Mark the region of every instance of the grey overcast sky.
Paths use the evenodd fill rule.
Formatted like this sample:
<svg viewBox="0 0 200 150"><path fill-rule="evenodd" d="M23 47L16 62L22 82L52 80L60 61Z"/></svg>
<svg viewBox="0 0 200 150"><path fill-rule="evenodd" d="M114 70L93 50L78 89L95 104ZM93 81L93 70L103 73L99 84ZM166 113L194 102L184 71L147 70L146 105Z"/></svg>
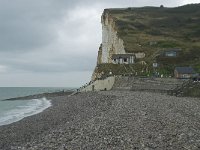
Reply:
<svg viewBox="0 0 200 150"><path fill-rule="evenodd" d="M94 68L96 64L96 60L98 48L101 42L101 29L100 18L104 8L123 7L157 6L163 5L167 7L179 6L190 3L200 3L200 0L117 0L39 0L0 0L0 87L13 86L17 87L24 86L37 86L72 87L77 87L89 81Z"/></svg>

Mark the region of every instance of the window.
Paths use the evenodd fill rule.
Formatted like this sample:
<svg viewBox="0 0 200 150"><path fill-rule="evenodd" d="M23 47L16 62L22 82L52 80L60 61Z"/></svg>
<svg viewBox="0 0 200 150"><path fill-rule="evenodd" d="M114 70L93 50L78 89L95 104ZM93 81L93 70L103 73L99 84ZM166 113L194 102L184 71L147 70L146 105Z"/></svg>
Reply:
<svg viewBox="0 0 200 150"><path fill-rule="evenodd" d="M127 58L124 58L124 62L127 62Z"/></svg>
<svg viewBox="0 0 200 150"><path fill-rule="evenodd" d="M176 57L177 54L175 53L177 52L171 51L167 52L164 54L169 57Z"/></svg>

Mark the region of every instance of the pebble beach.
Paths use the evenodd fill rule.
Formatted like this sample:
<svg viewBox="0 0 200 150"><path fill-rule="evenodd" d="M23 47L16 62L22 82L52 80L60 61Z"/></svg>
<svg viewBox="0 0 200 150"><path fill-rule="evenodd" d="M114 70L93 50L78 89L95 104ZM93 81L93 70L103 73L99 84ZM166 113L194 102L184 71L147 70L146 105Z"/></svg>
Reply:
<svg viewBox="0 0 200 150"><path fill-rule="evenodd" d="M100 92L94 92L80 93L69 97L66 95L62 96L60 95L51 98L52 106L41 113L23 119L23 120L4 126L0 126L0 150L74 150L117 149L154 150L196 150L200 149L200 99L198 98L179 97L169 96L165 94L133 91L102 91Z"/></svg>

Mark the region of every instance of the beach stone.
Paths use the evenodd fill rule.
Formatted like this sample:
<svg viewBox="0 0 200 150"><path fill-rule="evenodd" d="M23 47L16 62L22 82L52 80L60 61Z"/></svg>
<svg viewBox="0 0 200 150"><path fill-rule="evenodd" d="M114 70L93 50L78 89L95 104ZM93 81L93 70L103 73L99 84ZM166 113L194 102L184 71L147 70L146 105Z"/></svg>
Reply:
<svg viewBox="0 0 200 150"><path fill-rule="evenodd" d="M130 91L119 91L108 91L81 93L70 97L66 96L54 96L52 99L52 106L41 113L24 119L18 122L5 126L0 126L0 149L5 150L16 149L35 150L65 150L88 149L86 150L101 149L133 149L156 150L165 149L180 150L185 149L198 150L200 146L200 119L199 115L200 109L200 101L198 98L176 97L158 93Z"/></svg>

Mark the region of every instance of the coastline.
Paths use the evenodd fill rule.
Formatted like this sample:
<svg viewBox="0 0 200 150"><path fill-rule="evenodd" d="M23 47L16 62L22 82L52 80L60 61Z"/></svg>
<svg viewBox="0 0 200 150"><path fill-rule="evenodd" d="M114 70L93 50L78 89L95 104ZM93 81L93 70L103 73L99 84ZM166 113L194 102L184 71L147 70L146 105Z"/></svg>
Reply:
<svg viewBox="0 0 200 150"><path fill-rule="evenodd" d="M12 124L13 123L21 120L27 117L35 115L42 112L46 109L52 106L51 101L52 100L49 100L44 97L43 98L33 99L27 99L27 101L26 105L22 106L16 106L21 108L19 110L19 108L8 110L5 113L4 111L5 115L0 116L0 126ZM19 100L19 102L22 102L22 100ZM6 102L5 100L4 103ZM11 102L10 100L9 102Z"/></svg>
<svg viewBox="0 0 200 150"><path fill-rule="evenodd" d="M0 149L7 150L11 149L15 150L19 149L32 150L49 149L47 150L81 149L137 149L182 149L186 148L193 149L198 149L200 146L200 131L199 124L200 120L198 112L200 112L200 102L198 98L182 98L164 95L159 93L120 91L102 91L100 92L94 92L82 93L69 97L67 95L61 96L56 96L51 99L52 106L40 113L26 118L12 124L0 127Z"/></svg>
<svg viewBox="0 0 200 150"><path fill-rule="evenodd" d="M31 139L39 138L41 135L41 133L45 133L47 131L51 129L49 128L56 126L57 124L56 122L50 123L52 118L53 111L56 111L57 108L53 108L59 105L60 103L56 101L63 97L67 97L68 95L72 93L73 92L55 92L53 93L46 93L33 95L22 97L13 98L5 100L3 101L14 101L19 99L24 100L29 100L43 97L44 96L49 100L51 101L51 107L46 108L40 112L37 113L26 117L18 121L14 122L10 124L0 126L0 135L1 133L0 140L0 149L6 150L15 149L20 149L18 145L24 145ZM54 119L59 117L57 115Z"/></svg>
<svg viewBox="0 0 200 150"><path fill-rule="evenodd" d="M2 100L3 101L12 101L17 100L21 99L19 100L24 100L37 99L44 98L44 97L48 99L49 98L51 98L59 96L69 95L74 92L72 91L60 91L58 92L44 93L32 95L25 96L19 97L15 97Z"/></svg>
<svg viewBox="0 0 200 150"><path fill-rule="evenodd" d="M42 112L46 109L52 106L51 101L51 99L55 97L60 96L68 95L72 93L72 91L61 91L57 92L54 92L37 94L33 95L18 97L1 100L3 103L4 101L3 105L11 105L9 104L13 102L11 101L16 101L19 103L23 103L21 102L26 101L25 105L21 106L21 105L8 111L4 112L6 114L2 114L1 118L0 119L0 126L3 126L11 124L19 121L27 117L29 117L37 114ZM20 107L20 109L16 108L19 107Z"/></svg>

